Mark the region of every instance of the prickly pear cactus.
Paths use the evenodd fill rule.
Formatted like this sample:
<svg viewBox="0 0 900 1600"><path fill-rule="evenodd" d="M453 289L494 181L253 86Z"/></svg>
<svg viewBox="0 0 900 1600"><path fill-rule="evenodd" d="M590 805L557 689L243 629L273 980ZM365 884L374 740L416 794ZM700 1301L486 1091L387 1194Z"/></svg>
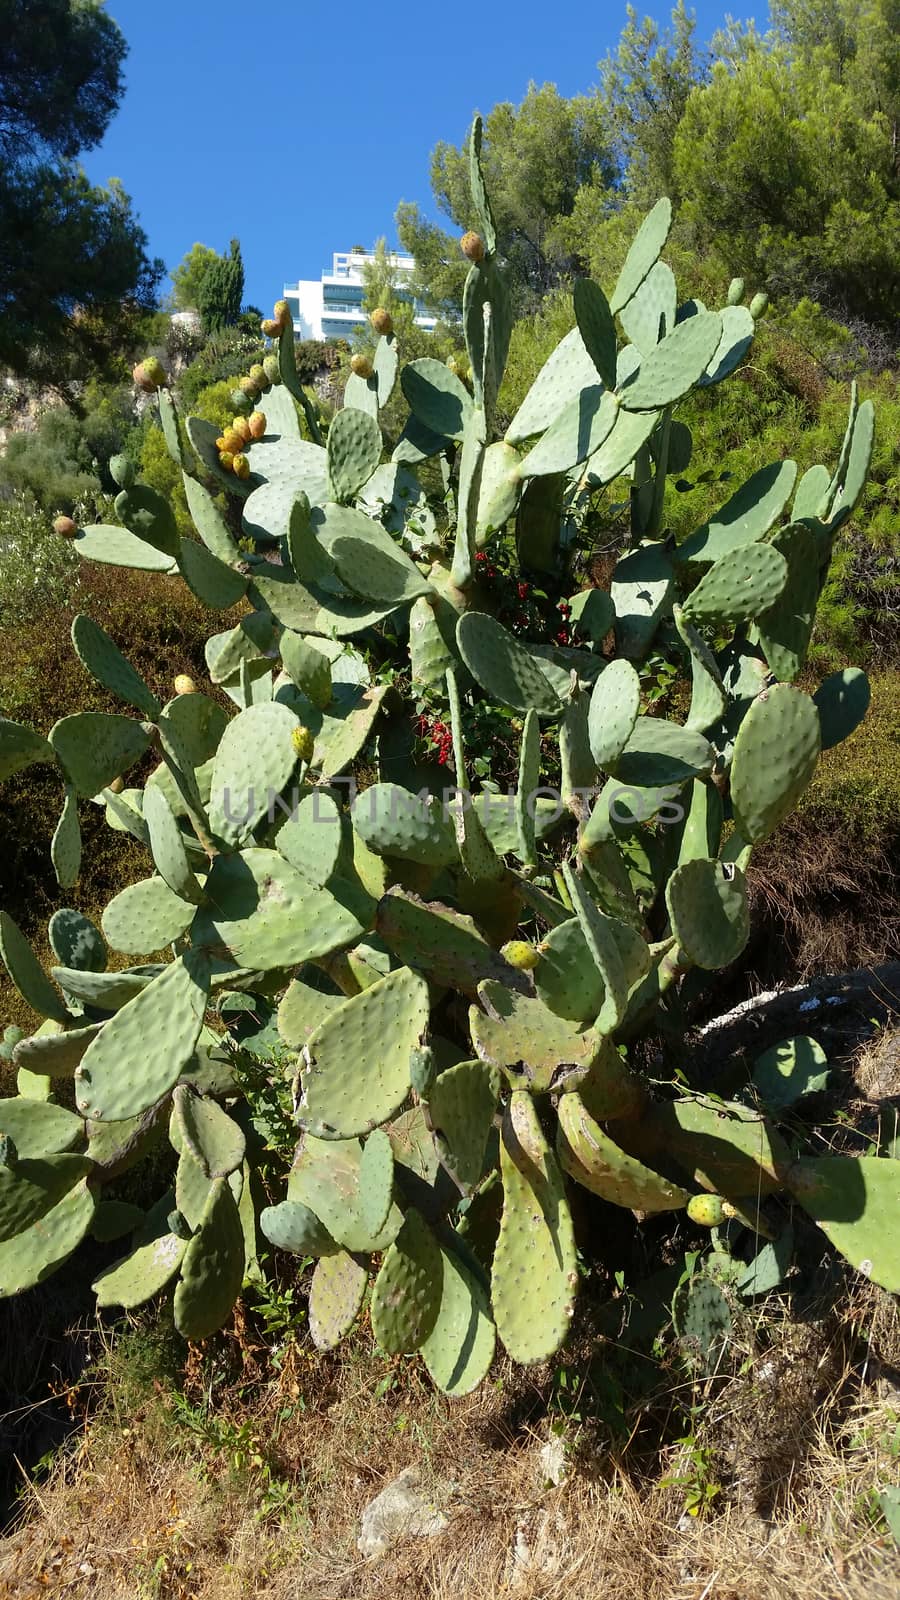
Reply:
<svg viewBox="0 0 900 1600"><path fill-rule="evenodd" d="M686 1213L686 1227L739 1223L766 1235L766 1197L783 1188L861 1272L899 1292L897 1162L805 1155L779 1136L777 1115L817 1081L762 1057L742 1103L707 1102L648 1083L634 1063L633 1041L656 1025L692 968L695 982L739 958L749 933L747 884L754 850L798 803L824 749L853 732L869 701L864 674L835 673L814 696L798 686L835 532L858 501L872 444L872 405L855 397L838 466L798 475L791 461L761 468L680 545L667 531L667 482L690 462L691 438L676 406L728 377L751 345L758 308L735 278L719 310L680 300L664 251L672 208L662 200L641 225L615 286L575 285L575 326L547 361L501 439L495 426L511 325L508 285L480 165L481 122L474 124L469 149L472 209L463 315L468 368L423 358L401 367L390 316L377 314L375 354L357 360L330 428L298 378L287 304L262 325L268 350L237 385L228 429L179 416L172 393L141 372L183 483L195 532L182 538L170 504L122 467L115 523L65 531L82 558L180 578L212 613L204 683L179 671L168 700L149 688L118 642L84 616L72 628L74 651L117 710L67 714L43 732L0 718L0 781L37 762L57 772L63 804L51 855L64 890L80 873L79 807L91 804L144 852L144 875L110 902L99 927L63 906L47 930L56 963L46 972L12 917L0 912L0 957L35 1021L31 1037L7 1027L0 1050L14 1092L0 1103L0 1295L22 1292L65 1262L89 1232L111 1255L95 1279L99 1306L131 1308L167 1292L186 1339L211 1336L275 1250L315 1264L308 1296L312 1340L329 1350L353 1327L370 1291L370 1329L385 1352L418 1354L447 1394L466 1394L487 1374L498 1338L516 1361L547 1360L567 1337L579 1282L579 1252L604 1234L590 1208ZM262 1013L280 1042L267 1087L293 1117L297 1148L289 1172L260 1166L260 1132L237 1019ZM606 592L580 586L570 528L607 485L631 507L630 538ZM727 1302L702 1275L680 1293L675 1322L706 1357L727 1332ZM467 746L466 732L486 709L503 718L520 744L508 794L491 776L470 787L495 752ZM685 688L684 722L661 719L643 697L642 667L651 649L669 659ZM489 581L506 562L526 607L536 575L549 600L514 628ZM151 1154L161 1191L143 1212L105 1188ZM409 413L399 438L385 441L381 417L398 380ZM419 707L404 706L399 688L411 670ZM214 614L241 604L239 622L223 630Z"/></svg>

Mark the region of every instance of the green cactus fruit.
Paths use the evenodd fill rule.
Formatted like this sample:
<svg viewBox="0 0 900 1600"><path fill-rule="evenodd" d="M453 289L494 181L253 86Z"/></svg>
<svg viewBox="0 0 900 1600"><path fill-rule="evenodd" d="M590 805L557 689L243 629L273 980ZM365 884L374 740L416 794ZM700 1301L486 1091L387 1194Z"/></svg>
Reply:
<svg viewBox="0 0 900 1600"><path fill-rule="evenodd" d="M433 1049L428 1044L412 1049L410 1056L410 1082L413 1092L421 1098L427 1098L437 1075L437 1066Z"/></svg>
<svg viewBox="0 0 900 1600"><path fill-rule="evenodd" d="M750 312L754 320L760 320L765 314L769 305L769 297L766 292L760 291L752 299L750 305Z"/></svg>
<svg viewBox="0 0 900 1600"><path fill-rule="evenodd" d="M539 964L540 954L534 946L523 940L508 941L501 949L501 954L510 965L521 971L531 971Z"/></svg>
<svg viewBox="0 0 900 1600"><path fill-rule="evenodd" d="M174 1299L174 1324L184 1338L193 1341L202 1340L223 1326L229 1317L240 1292L244 1276L245 1256L244 1237L236 1201L227 1180L219 1177L211 1184L207 1201L196 1231L185 1249Z"/></svg>
<svg viewBox="0 0 900 1600"><path fill-rule="evenodd" d="M318 1260L312 1279L309 1294L309 1323L312 1340L317 1349L325 1351L334 1348L349 1331L355 1321L363 1302L368 1279L366 1266L349 1253L343 1250Z"/></svg>
<svg viewBox="0 0 900 1600"><path fill-rule="evenodd" d="M175 1209L167 1216L167 1226L171 1234L180 1241L187 1242L192 1236L193 1231L186 1219L179 1210Z"/></svg>
<svg viewBox="0 0 900 1600"><path fill-rule="evenodd" d="M729 306L736 306L740 304L744 298L745 288L745 280L741 277L734 277L731 281L727 292L726 303Z"/></svg>
<svg viewBox="0 0 900 1600"><path fill-rule="evenodd" d="M268 383L267 375L263 365L259 363L255 363L250 367L248 375L255 384L261 389L267 387Z"/></svg>
<svg viewBox="0 0 900 1600"><path fill-rule="evenodd" d="M130 489L135 482L136 472L135 466L131 458L123 454L118 454L111 457L109 461L109 472L115 483L122 489Z"/></svg>
<svg viewBox="0 0 900 1600"><path fill-rule="evenodd" d="M269 384L278 384L280 381L280 371L278 357L272 354L268 354L263 358L262 367Z"/></svg>
<svg viewBox="0 0 900 1600"><path fill-rule="evenodd" d="M504 1113L501 1135L501 1167L504 1201L502 1218L491 1274L492 1301L498 1335L511 1357L525 1365L548 1359L562 1346L571 1325L578 1282L574 1233L561 1173L541 1129L534 1103L527 1092L515 1091Z"/></svg>
<svg viewBox="0 0 900 1600"><path fill-rule="evenodd" d="M692 1196L687 1205L687 1214L691 1221L699 1225L710 1228L720 1226L726 1218L726 1204L721 1197L711 1194L701 1194Z"/></svg>
<svg viewBox="0 0 900 1600"><path fill-rule="evenodd" d="M433 1330L439 1314L443 1283L443 1257L434 1235L418 1211L410 1207L397 1238L387 1251L373 1286L370 1312L373 1334L378 1345L389 1354L412 1353L418 1349Z"/></svg>

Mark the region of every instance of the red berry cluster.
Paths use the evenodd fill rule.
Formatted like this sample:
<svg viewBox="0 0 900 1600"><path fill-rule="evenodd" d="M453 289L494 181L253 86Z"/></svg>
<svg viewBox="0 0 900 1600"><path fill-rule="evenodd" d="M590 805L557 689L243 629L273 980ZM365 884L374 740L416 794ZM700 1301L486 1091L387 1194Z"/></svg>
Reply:
<svg viewBox="0 0 900 1600"><path fill-rule="evenodd" d="M562 645L567 645L571 643L571 625L569 621L571 613L571 607L565 600L558 602L558 608L563 624L556 634L556 641Z"/></svg>
<svg viewBox="0 0 900 1600"><path fill-rule="evenodd" d="M431 721L424 712L417 719L417 731L420 737L426 740L436 749L438 765L447 765L452 752L452 732L442 720Z"/></svg>

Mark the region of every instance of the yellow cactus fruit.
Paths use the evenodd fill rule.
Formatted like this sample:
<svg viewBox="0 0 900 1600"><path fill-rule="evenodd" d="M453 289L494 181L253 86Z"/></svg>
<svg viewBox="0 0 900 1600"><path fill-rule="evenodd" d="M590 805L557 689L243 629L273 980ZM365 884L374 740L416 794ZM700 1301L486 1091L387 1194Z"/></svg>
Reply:
<svg viewBox="0 0 900 1600"><path fill-rule="evenodd" d="M168 380L166 372L161 363L156 357L145 358L141 365L145 385L154 390L166 384Z"/></svg>
<svg viewBox="0 0 900 1600"><path fill-rule="evenodd" d="M258 386L248 374L239 379L238 387L245 396L253 402L259 397L259 390Z"/></svg>
<svg viewBox="0 0 900 1600"><path fill-rule="evenodd" d="M484 244L480 236L472 230L463 235L460 241L460 247L465 257L473 263L478 263L483 260L485 253Z"/></svg>
<svg viewBox="0 0 900 1600"><path fill-rule="evenodd" d="M360 377L367 379L371 378L374 370L372 362L368 356L361 354L356 354L351 357L350 366L353 373Z"/></svg>
<svg viewBox="0 0 900 1600"><path fill-rule="evenodd" d="M217 450L222 451L226 450L226 441L224 435L220 435L215 441Z"/></svg>
<svg viewBox="0 0 900 1600"><path fill-rule="evenodd" d="M174 679L173 685L176 695L181 695L190 694L198 692L196 683L188 674L178 674Z"/></svg>
<svg viewBox="0 0 900 1600"><path fill-rule="evenodd" d="M291 322L290 309L288 303L284 298L275 303L273 310L273 315L279 327L279 331L289 326Z"/></svg>
<svg viewBox="0 0 900 1600"><path fill-rule="evenodd" d="M224 470L229 471L233 469L234 453L226 450L219 451L219 464Z"/></svg>
<svg viewBox="0 0 900 1600"><path fill-rule="evenodd" d="M70 516L62 515L55 519L52 525L55 533L60 536L66 538L74 538L77 534L78 530L77 525Z"/></svg>
<svg viewBox="0 0 900 1600"><path fill-rule="evenodd" d="M715 1227L720 1225L725 1217L725 1207L722 1198L716 1195L706 1194L693 1196L687 1205L687 1214L692 1221L705 1227Z"/></svg>
<svg viewBox="0 0 900 1600"><path fill-rule="evenodd" d="M511 966L518 970L525 971L533 970L538 964L540 959L538 951L525 940L513 940L506 943L501 950L501 954Z"/></svg>
<svg viewBox="0 0 900 1600"><path fill-rule="evenodd" d="M259 411L254 411L248 420L249 437L254 440L258 440L264 436L266 429L266 419L265 414Z"/></svg>
<svg viewBox="0 0 900 1600"><path fill-rule="evenodd" d="M239 452L242 448L244 442L243 437L232 427L228 427L225 431L221 448L234 454Z"/></svg>
<svg viewBox="0 0 900 1600"><path fill-rule="evenodd" d="M309 728L302 724L297 724L292 733L292 740L293 746L299 758L307 764L312 760L315 742L313 734Z"/></svg>
<svg viewBox="0 0 900 1600"><path fill-rule="evenodd" d="M278 357L273 352L264 357L262 365L270 386L280 381L280 370Z"/></svg>
<svg viewBox="0 0 900 1600"><path fill-rule="evenodd" d="M248 478L250 473L250 465L248 457L244 453L239 453L234 456L232 466L232 470L237 477L242 480Z"/></svg>
<svg viewBox="0 0 900 1600"><path fill-rule="evenodd" d="M390 335L393 331L393 320L391 314L386 308L378 307L371 313L370 320L372 327L381 335Z"/></svg>
<svg viewBox="0 0 900 1600"><path fill-rule="evenodd" d="M264 336L268 338L277 338L281 330L281 326L278 321L271 319L263 319L261 323L261 331Z"/></svg>
<svg viewBox="0 0 900 1600"><path fill-rule="evenodd" d="M269 381L266 373L263 367L260 363L254 363L249 370L249 375L258 386L261 389L265 388Z"/></svg>
<svg viewBox="0 0 900 1600"><path fill-rule="evenodd" d="M248 419L243 416L236 416L233 420L230 426L234 433L238 434L245 443L250 441L251 433Z"/></svg>

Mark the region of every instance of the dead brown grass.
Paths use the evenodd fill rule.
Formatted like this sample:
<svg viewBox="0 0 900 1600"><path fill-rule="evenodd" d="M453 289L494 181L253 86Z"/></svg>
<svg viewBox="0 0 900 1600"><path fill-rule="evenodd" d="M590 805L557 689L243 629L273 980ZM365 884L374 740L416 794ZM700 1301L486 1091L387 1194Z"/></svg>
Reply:
<svg viewBox="0 0 900 1600"><path fill-rule="evenodd" d="M900 1445L900 1317L896 1303L862 1283L839 1323L803 1328L790 1343L769 1323L780 1356L740 1362L722 1385L706 1380L697 1389L698 1419L692 1439L659 1449L651 1466L594 1439L573 1417L566 1423L573 1469L561 1487L547 1487L537 1457L549 1430L544 1375L497 1367L492 1385L454 1405L432 1391L414 1363L375 1361L367 1349L322 1359L297 1346L263 1389L255 1389L253 1350L222 1408L244 1422L243 1465L236 1471L234 1433L212 1442L186 1431L163 1388L132 1416L115 1396L44 1485L28 1490L19 1527L0 1545L0 1596L13 1600L60 1592L75 1600L425 1600L808 1600L895 1600L900 1586L900 1553L874 1515L874 1494L898 1476ZM412 1465L450 1520L443 1535L402 1542L380 1561L364 1560L355 1547L361 1511L388 1481ZM699 1518L685 1514L685 1489L672 1482L692 1475L698 1448L723 1485ZM759 1463L771 1467L775 1442L780 1453L778 1502L760 1514ZM846 1355L861 1339L867 1352L861 1366ZM754 1347L753 1329L744 1330L747 1351ZM241 1392L255 1396L240 1413Z"/></svg>

